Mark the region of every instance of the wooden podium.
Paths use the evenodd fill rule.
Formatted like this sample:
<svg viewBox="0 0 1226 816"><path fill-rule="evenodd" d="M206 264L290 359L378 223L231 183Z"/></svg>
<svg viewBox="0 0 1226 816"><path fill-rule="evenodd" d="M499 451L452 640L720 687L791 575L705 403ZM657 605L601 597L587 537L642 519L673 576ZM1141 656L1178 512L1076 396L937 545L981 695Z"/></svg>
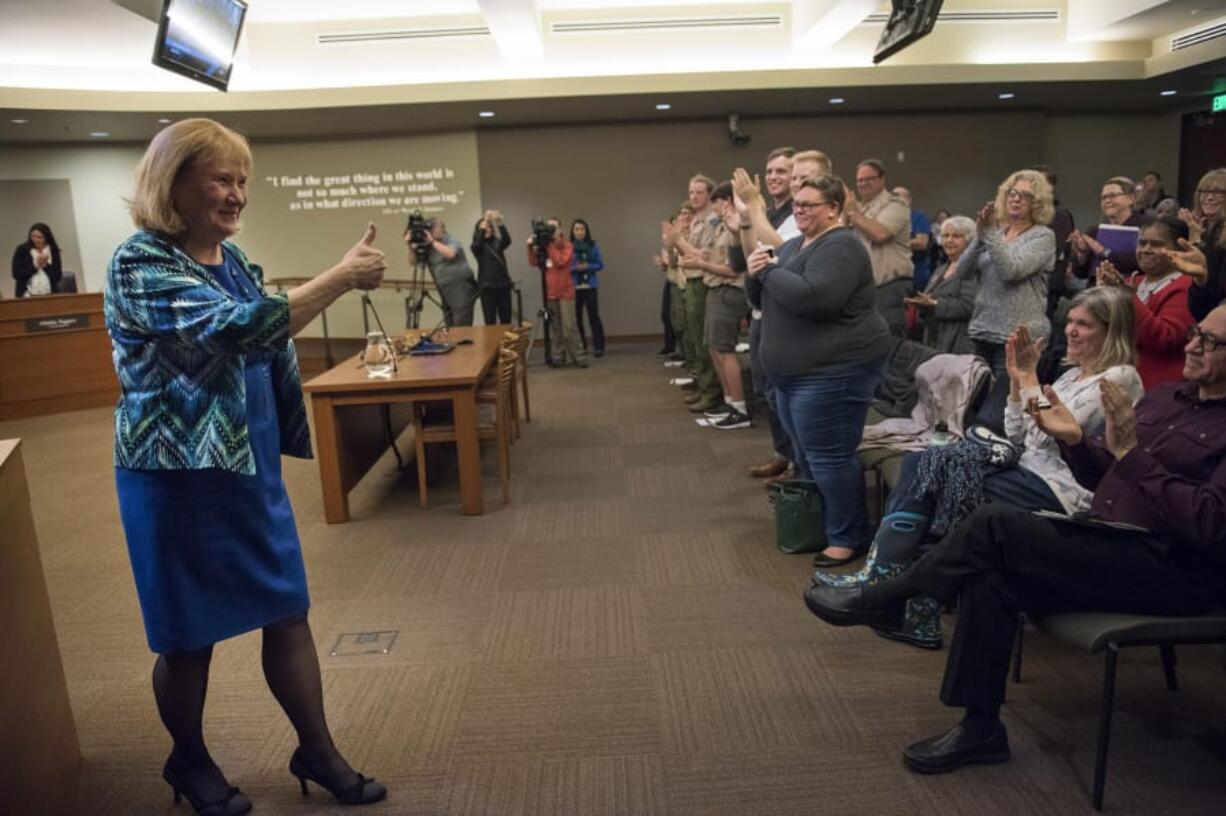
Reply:
<svg viewBox="0 0 1226 816"><path fill-rule="evenodd" d="M102 296L99 292L0 300L0 421L112 405L118 397L119 389L111 358L111 344L104 325Z"/></svg>
<svg viewBox="0 0 1226 816"><path fill-rule="evenodd" d="M5 657L0 663L0 775L0 811L14 814L66 814L71 812L81 756L32 517L29 494L18 440L0 440L0 547L0 617L5 633Z"/></svg>

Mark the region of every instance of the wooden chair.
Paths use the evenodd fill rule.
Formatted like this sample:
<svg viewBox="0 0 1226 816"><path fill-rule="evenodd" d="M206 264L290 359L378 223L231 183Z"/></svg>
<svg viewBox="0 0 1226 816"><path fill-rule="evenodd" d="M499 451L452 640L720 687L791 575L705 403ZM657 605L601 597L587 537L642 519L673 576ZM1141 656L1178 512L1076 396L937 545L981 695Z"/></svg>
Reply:
<svg viewBox="0 0 1226 816"><path fill-rule="evenodd" d="M498 449L502 501L509 504L510 448L512 429L511 406L515 393L515 373L519 356L509 348L503 347L500 351L496 369L496 387L490 392L477 391L478 413L478 432L480 440L491 440L496 442ZM425 454L425 445L456 441L454 418L432 419L428 414L431 403L413 403L413 411L420 504L422 508L428 507L428 493ZM488 412L483 418L480 411L482 406L492 407L492 419Z"/></svg>
<svg viewBox="0 0 1226 816"><path fill-rule="evenodd" d="M477 393L478 403L495 404L500 375L499 368L495 367L486 376L479 385ZM500 351L509 350L523 356L520 351L522 343L520 335L516 329L505 331L500 343ZM512 442L520 437L519 406L513 381L510 396L512 435ZM520 375L516 371L516 379Z"/></svg>
<svg viewBox="0 0 1226 816"><path fill-rule="evenodd" d="M533 326L532 322L524 322L513 331L518 335L515 350L520 357L516 377L522 392L525 422L531 422L527 369L528 359L527 359Z"/></svg>

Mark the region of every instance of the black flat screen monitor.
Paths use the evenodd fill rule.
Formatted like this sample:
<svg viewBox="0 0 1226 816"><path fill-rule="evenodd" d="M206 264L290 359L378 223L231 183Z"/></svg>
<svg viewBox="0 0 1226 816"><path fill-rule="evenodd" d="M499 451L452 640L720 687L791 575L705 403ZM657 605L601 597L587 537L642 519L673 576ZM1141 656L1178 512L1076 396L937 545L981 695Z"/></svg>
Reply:
<svg viewBox="0 0 1226 816"><path fill-rule="evenodd" d="M225 91L228 87L235 53L248 6L246 0L165 0L159 24L153 59L155 65Z"/></svg>
<svg viewBox="0 0 1226 816"><path fill-rule="evenodd" d="M892 10L878 43L872 62L877 64L927 35L933 30L944 0L892 0Z"/></svg>

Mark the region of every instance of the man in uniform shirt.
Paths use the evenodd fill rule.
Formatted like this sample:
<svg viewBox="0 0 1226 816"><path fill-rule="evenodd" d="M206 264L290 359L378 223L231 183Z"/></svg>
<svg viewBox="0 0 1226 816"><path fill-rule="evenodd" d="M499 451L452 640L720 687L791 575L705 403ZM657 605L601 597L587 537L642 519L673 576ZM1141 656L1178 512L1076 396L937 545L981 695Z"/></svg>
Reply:
<svg viewBox="0 0 1226 816"><path fill-rule="evenodd" d="M686 330L695 348L695 391L687 400L693 413L702 413L711 409L721 400L721 388L703 335L705 322L707 286L703 281L704 271L700 268L686 265L683 261L681 269L686 281ZM665 221L663 228L665 239L683 255L709 257L716 248L723 222L710 203L715 181L704 175L698 174L691 179L688 186L688 200L694 212L689 232L685 235Z"/></svg>
<svg viewBox="0 0 1226 816"><path fill-rule="evenodd" d="M895 335L901 337L905 330L905 298L912 293L911 224L910 208L903 200L886 189L884 165L878 159L864 159L857 167L856 176L857 196L849 196L845 208L848 224L856 230L869 252L877 289L877 308Z"/></svg>

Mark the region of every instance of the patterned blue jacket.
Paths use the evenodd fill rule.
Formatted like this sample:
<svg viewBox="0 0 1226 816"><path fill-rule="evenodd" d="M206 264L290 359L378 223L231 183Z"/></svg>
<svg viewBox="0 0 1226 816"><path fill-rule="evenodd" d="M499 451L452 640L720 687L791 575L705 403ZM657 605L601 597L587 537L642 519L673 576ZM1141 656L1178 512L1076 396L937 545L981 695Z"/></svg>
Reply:
<svg viewBox="0 0 1226 816"><path fill-rule="evenodd" d="M256 471L246 423L245 354L258 351L271 355L282 453L303 458L312 456L297 359L289 335L289 303L283 293L244 303L230 295L211 273L166 237L140 230L117 248L109 268L104 300L104 312L121 391L115 414L114 465L131 469L170 470L217 468L250 475ZM262 292L264 274L236 246L226 241L222 250L234 258Z"/></svg>

